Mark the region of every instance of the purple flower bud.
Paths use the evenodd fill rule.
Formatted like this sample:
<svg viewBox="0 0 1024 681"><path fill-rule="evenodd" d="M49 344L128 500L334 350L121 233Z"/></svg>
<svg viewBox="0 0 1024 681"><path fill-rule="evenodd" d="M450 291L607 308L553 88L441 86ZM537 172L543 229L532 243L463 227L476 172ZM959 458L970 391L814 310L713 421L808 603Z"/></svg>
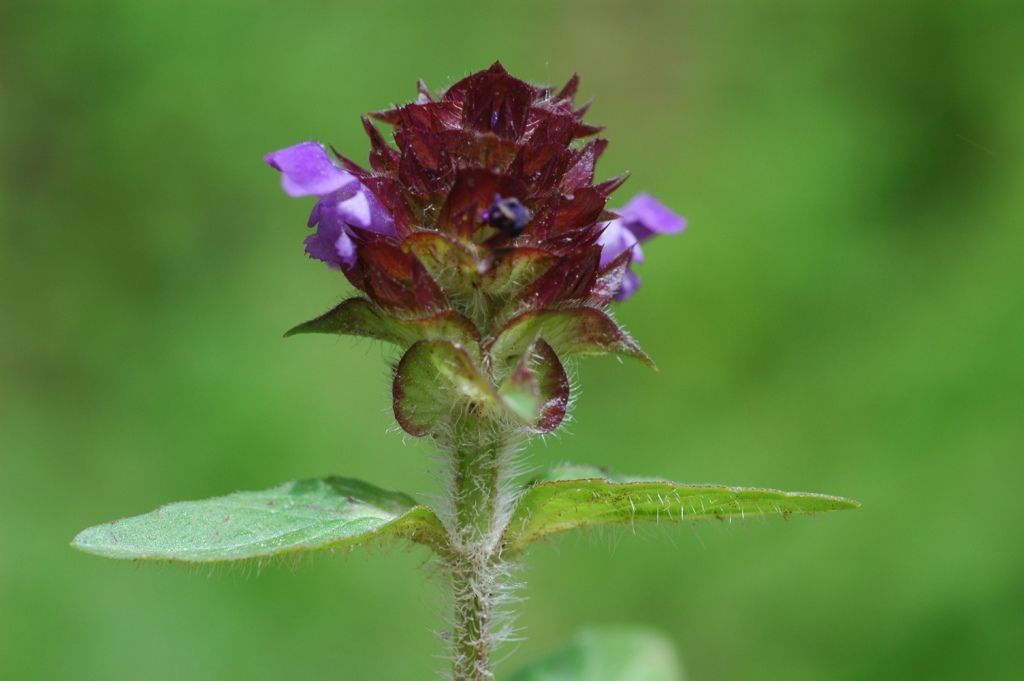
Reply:
<svg viewBox="0 0 1024 681"><path fill-rule="evenodd" d="M294 197L312 195L321 197L312 210L308 223L310 227L317 227L317 231L306 239L306 252L312 257L336 266L355 264L356 249L351 228L355 227L387 235L395 235L394 221L377 199L355 176L334 164L321 144L310 140L266 155L266 162L282 173L282 186L285 192Z"/></svg>
<svg viewBox="0 0 1024 681"><path fill-rule="evenodd" d="M597 242L602 246L600 265L604 267L625 251L632 249L632 262L643 262L643 253L639 244L657 234L672 234L682 232L686 225L686 221L648 194L640 194L633 198L623 208L616 211L620 217L605 224L604 228ZM639 287L640 279L630 268L623 279L622 285L614 299L621 301L630 297Z"/></svg>

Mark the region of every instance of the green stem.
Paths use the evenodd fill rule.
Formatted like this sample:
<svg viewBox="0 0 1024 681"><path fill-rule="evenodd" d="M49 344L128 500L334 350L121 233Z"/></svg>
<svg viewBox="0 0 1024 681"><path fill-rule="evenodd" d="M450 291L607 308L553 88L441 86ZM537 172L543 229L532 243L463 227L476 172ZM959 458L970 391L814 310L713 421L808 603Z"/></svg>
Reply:
<svg viewBox="0 0 1024 681"><path fill-rule="evenodd" d="M503 568L499 553L500 536L504 520L502 510L507 500L503 498L503 479L506 473L508 450L507 438L491 432L479 432L479 423L476 428L463 429L451 449L453 478L450 490L455 523L452 551L449 561L454 598L453 667L453 681L486 681L492 678L490 655L495 643L492 630L496 599Z"/></svg>

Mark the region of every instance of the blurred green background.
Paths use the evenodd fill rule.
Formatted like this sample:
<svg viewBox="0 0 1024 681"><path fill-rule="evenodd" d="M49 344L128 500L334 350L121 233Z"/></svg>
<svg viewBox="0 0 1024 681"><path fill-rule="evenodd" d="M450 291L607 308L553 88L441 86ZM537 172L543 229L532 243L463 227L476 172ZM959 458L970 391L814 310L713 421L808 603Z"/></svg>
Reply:
<svg viewBox="0 0 1024 681"><path fill-rule="evenodd" d="M385 349L353 338L281 337L282 330L331 306L348 290L342 278L301 254L308 203L285 198L261 154L315 136L363 158L359 114L413 98L417 76L437 89L499 58L520 77L558 85L576 70L611 143L600 174L633 173L620 198L648 189L690 218L687 233L648 246L641 293L617 312L662 370L596 359L578 369L582 390L573 424L531 450L532 462L591 461L634 474L828 492L860 498L862 510L830 516L585 535L542 546L530 555L521 623L527 636L502 670L555 647L581 625L632 622L661 627L678 644L692 680L1018 679L1024 611L1018 493L1021 478L1024 309L1022 16L1015 3L471 2L49 2L6 0L0 11L0 679L347 679L422 680L444 667L435 635L446 606L439 579L422 574L422 550L366 551L265 568L196 570L117 563L75 553L66 544L80 528L164 504L335 472L425 496L435 491L434 460L425 446L393 432Z"/></svg>

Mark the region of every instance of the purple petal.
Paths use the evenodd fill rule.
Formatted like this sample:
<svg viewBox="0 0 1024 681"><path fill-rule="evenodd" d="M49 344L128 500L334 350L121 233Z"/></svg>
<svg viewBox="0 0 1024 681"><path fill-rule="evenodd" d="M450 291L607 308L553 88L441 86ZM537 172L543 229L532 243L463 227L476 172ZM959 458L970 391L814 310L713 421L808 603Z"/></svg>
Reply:
<svg viewBox="0 0 1024 681"><path fill-rule="evenodd" d="M632 247L631 263L644 263L644 257L643 250L638 240L638 242Z"/></svg>
<svg viewBox="0 0 1024 681"><path fill-rule="evenodd" d="M311 227L316 227L316 232L306 238L306 252L312 257L334 266L353 265L356 258L356 246L351 237L351 226L387 235L396 235L393 219L368 188L357 182L321 198L313 208L307 224Z"/></svg>
<svg viewBox="0 0 1024 681"><path fill-rule="evenodd" d="M340 261L348 266L354 265L356 260L356 246L348 232L343 231L335 242L334 247Z"/></svg>
<svg viewBox="0 0 1024 681"><path fill-rule="evenodd" d="M282 173L282 187L287 194L294 197L310 195L323 196L339 190L358 181L356 177L334 164L321 144L313 141L308 141L267 154L264 161Z"/></svg>
<svg viewBox="0 0 1024 681"><path fill-rule="evenodd" d="M351 266L355 264L356 258L356 246L348 232L341 228L329 225L321 225L316 232L308 236L305 241L307 254L312 258L322 261L333 267L339 267L343 265Z"/></svg>
<svg viewBox="0 0 1024 681"><path fill-rule="evenodd" d="M342 223L393 237L396 233L393 219L388 212L380 203L370 190L357 181L354 185L350 185L337 192L322 198L314 209L316 220L322 223L326 221ZM315 220L312 214L310 220Z"/></svg>
<svg viewBox="0 0 1024 681"><path fill-rule="evenodd" d="M623 220L618 219L608 222L598 238L598 243L602 248L599 266L603 268L622 253L638 244L638 240L634 233L627 228Z"/></svg>
<svg viewBox="0 0 1024 681"><path fill-rule="evenodd" d="M640 241L646 240L655 234L672 234L682 232L686 225L686 220L672 211L649 194L644 193L638 195L629 201L622 209L617 211L629 230L633 232Z"/></svg>
<svg viewBox="0 0 1024 681"><path fill-rule="evenodd" d="M305 239L306 253L311 257L333 265L340 265L343 261L336 245L344 234L342 223L331 221L320 221L317 230Z"/></svg>
<svg viewBox="0 0 1024 681"><path fill-rule="evenodd" d="M598 240L602 247L600 266L605 267L616 257L628 249L632 249L631 264L625 273L619 290L614 296L617 301L625 300L633 295L639 287L640 279L632 270L632 264L644 262L644 255L639 243L657 234L671 234L680 232L686 227L686 221L648 194L640 194L629 201L623 208L616 211L620 217L607 223Z"/></svg>

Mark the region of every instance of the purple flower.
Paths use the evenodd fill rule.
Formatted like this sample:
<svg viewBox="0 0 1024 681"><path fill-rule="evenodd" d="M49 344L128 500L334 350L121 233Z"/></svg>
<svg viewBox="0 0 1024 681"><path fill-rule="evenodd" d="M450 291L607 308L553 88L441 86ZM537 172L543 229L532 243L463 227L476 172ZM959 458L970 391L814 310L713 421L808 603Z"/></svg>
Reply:
<svg viewBox="0 0 1024 681"><path fill-rule="evenodd" d="M632 263L643 263L643 254L640 243L657 234L674 234L683 231L686 225L686 220L672 211L648 194L640 194L633 198L621 209L616 210L620 217L607 223L598 240L602 248L600 266L604 267L625 251L632 249L632 262L615 297L619 301L628 299L639 287L640 279L632 270Z"/></svg>
<svg viewBox="0 0 1024 681"><path fill-rule="evenodd" d="M335 165L322 145L312 140L265 155L265 162L282 173L282 187L287 194L296 197L312 195L321 197L310 213L308 226L317 227L317 231L306 239L306 253L333 266L354 265L356 257L356 246L352 239L354 227L388 235L396 235L394 221L370 190L361 183L354 175Z"/></svg>

